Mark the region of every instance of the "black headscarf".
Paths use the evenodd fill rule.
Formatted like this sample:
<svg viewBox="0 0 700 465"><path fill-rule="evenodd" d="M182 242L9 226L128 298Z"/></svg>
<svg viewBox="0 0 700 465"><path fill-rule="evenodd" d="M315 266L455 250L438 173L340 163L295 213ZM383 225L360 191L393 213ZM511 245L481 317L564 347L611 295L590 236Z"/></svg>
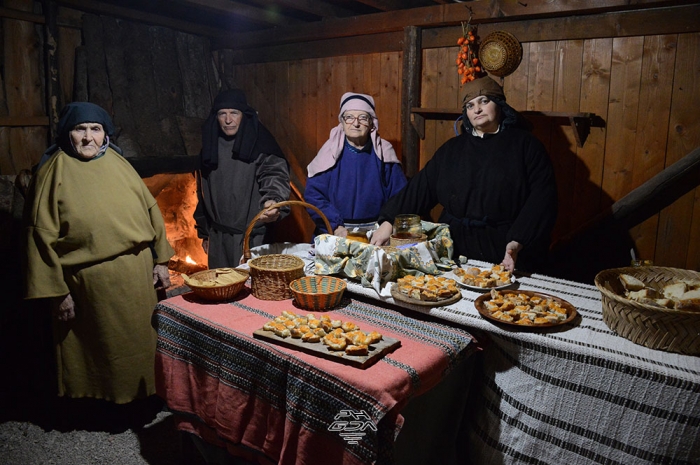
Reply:
<svg viewBox="0 0 700 465"><path fill-rule="evenodd" d="M224 109L235 109L243 112L243 117L235 138L232 156L242 161L250 163L261 153L270 154L285 158L283 152L270 132L260 123L255 109L248 105L244 92L239 89L231 89L220 92L214 100L210 114L202 127L202 144L201 159L202 167L207 170L215 170L218 166L218 138L221 134L220 126L217 117L218 111Z"/></svg>
<svg viewBox="0 0 700 465"><path fill-rule="evenodd" d="M100 123L110 140L114 135L115 131L115 127L109 114L101 106L88 102L73 102L64 106L59 116L59 122L57 126L57 132L55 143L48 148L42 156L39 163L34 169L35 170L45 163L59 148L71 156L76 156L70 139L70 132L77 125L83 123ZM109 145L120 154L122 153L121 149L110 142Z"/></svg>

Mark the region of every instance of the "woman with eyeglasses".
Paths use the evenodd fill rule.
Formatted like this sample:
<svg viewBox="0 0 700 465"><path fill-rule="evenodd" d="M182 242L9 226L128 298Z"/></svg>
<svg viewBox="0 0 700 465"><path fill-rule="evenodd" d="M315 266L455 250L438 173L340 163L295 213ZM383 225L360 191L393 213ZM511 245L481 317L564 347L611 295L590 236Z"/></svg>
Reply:
<svg viewBox="0 0 700 465"><path fill-rule="evenodd" d="M455 254L492 263L501 263L511 271L518 265L519 270L540 271L546 265L551 232L557 216L557 191L552 164L543 144L523 126L522 116L507 104L502 87L487 75L468 83L464 86L463 117L464 132L442 144L433 157L400 194L389 201L382 210L379 220L380 227L372 236L372 244L381 245L389 241L394 218L401 213L427 213L439 203L443 208L438 221L448 224L455 248Z"/></svg>
<svg viewBox="0 0 700 465"><path fill-rule="evenodd" d="M333 229L330 233L347 238L349 233L374 229L380 210L385 203L405 186L407 181L398 158L391 144L379 136L374 99L368 95L348 92L343 95L340 102L339 125L331 130L329 139L325 142L314 159L308 166L308 176L304 200L320 209L327 218ZM317 233L327 232L323 222L315 211L308 209L317 226Z"/></svg>

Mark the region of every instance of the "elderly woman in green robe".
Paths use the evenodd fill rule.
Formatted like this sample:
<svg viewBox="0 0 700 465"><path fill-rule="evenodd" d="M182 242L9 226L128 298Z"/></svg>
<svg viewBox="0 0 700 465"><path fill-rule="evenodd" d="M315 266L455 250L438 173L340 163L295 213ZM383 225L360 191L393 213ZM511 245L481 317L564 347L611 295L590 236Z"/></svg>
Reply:
<svg viewBox="0 0 700 465"><path fill-rule="evenodd" d="M67 104L61 113L56 144L45 154L32 180L25 203L26 276L26 299L50 299L54 313L54 331L59 397L102 399L120 405L155 394L154 364L157 337L151 323L151 316L157 300L155 286L169 287L167 263L173 252L166 239L164 223L156 201L130 164L108 140L115 130L110 117L100 106L85 102Z"/></svg>

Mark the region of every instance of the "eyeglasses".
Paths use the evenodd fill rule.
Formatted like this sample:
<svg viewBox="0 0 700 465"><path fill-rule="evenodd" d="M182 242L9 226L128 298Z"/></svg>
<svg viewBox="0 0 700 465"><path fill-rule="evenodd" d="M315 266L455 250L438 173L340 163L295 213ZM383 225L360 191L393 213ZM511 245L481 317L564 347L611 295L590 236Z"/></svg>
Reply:
<svg viewBox="0 0 700 465"><path fill-rule="evenodd" d="M356 116L347 114L349 115L344 115L341 117L343 121L347 124L353 124L357 119L361 124L365 125L369 124L369 123L371 119L369 115L365 114L360 115L356 117Z"/></svg>

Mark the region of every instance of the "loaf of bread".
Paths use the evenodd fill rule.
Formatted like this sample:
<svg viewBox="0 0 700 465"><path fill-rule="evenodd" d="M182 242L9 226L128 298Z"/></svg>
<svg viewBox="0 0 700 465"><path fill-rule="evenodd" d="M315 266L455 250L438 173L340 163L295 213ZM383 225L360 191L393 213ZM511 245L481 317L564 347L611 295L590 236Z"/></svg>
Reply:
<svg viewBox="0 0 700 465"><path fill-rule="evenodd" d="M621 274L619 278L623 285L626 290L631 291L639 291L645 288L645 286L643 282L637 278L633 276L626 274Z"/></svg>

